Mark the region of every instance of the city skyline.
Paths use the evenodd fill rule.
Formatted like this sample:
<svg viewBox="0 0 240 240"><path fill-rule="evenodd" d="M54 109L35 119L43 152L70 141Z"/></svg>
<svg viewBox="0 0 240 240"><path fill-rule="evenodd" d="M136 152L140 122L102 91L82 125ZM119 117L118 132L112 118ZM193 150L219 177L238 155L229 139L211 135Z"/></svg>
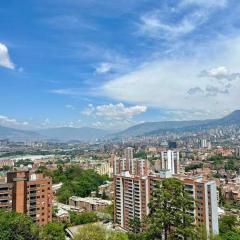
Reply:
<svg viewBox="0 0 240 240"><path fill-rule="evenodd" d="M239 102L240 80L239 59L240 55L239 4L237 0L192 0L170 1L140 0L136 1L80 1L44 0L39 3L28 0L23 2L15 1L5 1L1 3L0 15L2 20L0 24L0 125L23 129L49 128L62 126L79 127L87 126L100 128L123 129L141 122L150 121L204 119L223 117L234 110L240 109Z"/></svg>

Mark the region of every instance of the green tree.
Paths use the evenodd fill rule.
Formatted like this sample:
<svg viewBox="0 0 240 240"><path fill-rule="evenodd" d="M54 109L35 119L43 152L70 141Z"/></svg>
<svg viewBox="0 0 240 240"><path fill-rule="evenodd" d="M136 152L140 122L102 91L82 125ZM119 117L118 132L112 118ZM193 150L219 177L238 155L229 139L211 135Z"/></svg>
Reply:
<svg viewBox="0 0 240 240"><path fill-rule="evenodd" d="M101 176L98 174L92 169L84 170L79 167L80 166L74 166L74 165L69 167L64 170L59 169L53 172L53 182L63 182L63 184L62 188L58 191L57 196L59 201L63 203L67 202L69 197L73 195L81 197L84 197L89 196L92 191L96 191L97 190L99 185L103 184L106 179L106 176Z"/></svg>
<svg viewBox="0 0 240 240"><path fill-rule="evenodd" d="M4 166L3 165L3 169L2 167L3 171L7 171L6 172L11 170L12 168L12 166L6 166L8 165Z"/></svg>
<svg viewBox="0 0 240 240"><path fill-rule="evenodd" d="M203 163L199 163L197 164L191 164L185 167L185 172L190 172L188 171L194 170L198 168L202 168L203 167Z"/></svg>
<svg viewBox="0 0 240 240"><path fill-rule="evenodd" d="M48 176L52 177L52 173L51 170L50 170L45 166L39 166L37 170L36 169L36 173L42 173L46 175L47 176Z"/></svg>
<svg viewBox="0 0 240 240"><path fill-rule="evenodd" d="M65 240L65 236L64 227L62 223L55 222L51 222L43 226L40 232L40 239L43 240Z"/></svg>
<svg viewBox="0 0 240 240"><path fill-rule="evenodd" d="M23 214L15 213L14 212L0 211L0 240L35 240L39 239L38 236L38 231L37 226L33 224L31 218Z"/></svg>
<svg viewBox="0 0 240 240"><path fill-rule="evenodd" d="M220 239L225 240L238 240L240 239L240 235L239 222L237 217L233 215L225 215L227 216L223 216L220 220L219 226L220 234Z"/></svg>
<svg viewBox="0 0 240 240"><path fill-rule="evenodd" d="M144 151L140 151L135 153L134 154L134 158L138 158L147 159L147 153Z"/></svg>
<svg viewBox="0 0 240 240"><path fill-rule="evenodd" d="M198 240L208 240L207 230L205 225L200 225L196 227L197 233L196 237L197 239Z"/></svg>
<svg viewBox="0 0 240 240"><path fill-rule="evenodd" d="M15 168L16 167L20 167L21 165L26 166L30 165L28 164L33 164L33 161L29 159L21 159L17 161L14 163Z"/></svg>
<svg viewBox="0 0 240 240"><path fill-rule="evenodd" d="M139 233L141 230L142 225L140 220L139 219L135 217L136 218L131 219L129 223L131 230L131 232L135 233Z"/></svg>
<svg viewBox="0 0 240 240"><path fill-rule="evenodd" d="M108 205L104 208L99 211L101 212L109 215L112 220L114 216L114 204L109 204L111 205Z"/></svg>
<svg viewBox="0 0 240 240"><path fill-rule="evenodd" d="M186 239L192 237L196 234L193 217L189 212L193 210L193 206L194 204L193 200L185 190L183 183L179 179L173 178L167 178L157 184L156 188L154 189L153 196L149 204L150 213L148 218L149 230L153 238L162 239L163 235L165 240L172 239Z"/></svg>
<svg viewBox="0 0 240 240"><path fill-rule="evenodd" d="M220 220L219 228L220 230L220 234L225 234L226 232L233 231L237 223L237 217L233 215L225 215L227 216L223 216Z"/></svg>
<svg viewBox="0 0 240 240"><path fill-rule="evenodd" d="M222 235L222 240L239 240L240 238L240 232L234 231L230 231L226 232L226 233Z"/></svg>
<svg viewBox="0 0 240 240"><path fill-rule="evenodd" d="M230 159L230 161L229 159L225 165L225 170L230 170L235 171L233 170L238 170L238 168L235 161L232 159Z"/></svg>
<svg viewBox="0 0 240 240"><path fill-rule="evenodd" d="M72 183L71 185L71 181L70 183L65 183L57 192L57 198L59 202L67 204L69 200L70 197L74 195Z"/></svg>
<svg viewBox="0 0 240 240"><path fill-rule="evenodd" d="M108 230L102 226L98 225L91 224L87 224L87 225L82 226L79 230L78 234L74 237L74 240L128 240L128 238L127 234L122 232L116 231Z"/></svg>
<svg viewBox="0 0 240 240"><path fill-rule="evenodd" d="M152 239L151 236L148 235L148 232L144 232L136 233L129 232L128 235L128 239L131 240L150 240Z"/></svg>
<svg viewBox="0 0 240 240"><path fill-rule="evenodd" d="M71 210L70 215L70 220L71 224L76 225L84 224L89 223L96 222L98 219L96 212L88 212L80 213L72 212Z"/></svg>

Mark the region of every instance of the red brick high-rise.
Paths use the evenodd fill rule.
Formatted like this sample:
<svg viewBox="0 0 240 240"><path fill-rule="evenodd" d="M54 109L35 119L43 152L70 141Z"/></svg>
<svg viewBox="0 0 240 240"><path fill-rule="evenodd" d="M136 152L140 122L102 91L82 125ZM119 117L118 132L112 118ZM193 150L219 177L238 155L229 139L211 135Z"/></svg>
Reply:
<svg viewBox="0 0 240 240"><path fill-rule="evenodd" d="M0 183L0 209L5 209L14 211L20 213L24 213L30 216L33 220L35 222L41 225L47 223L52 220L52 179L41 174L30 173L29 171L15 171L7 173L7 179L6 183Z"/></svg>

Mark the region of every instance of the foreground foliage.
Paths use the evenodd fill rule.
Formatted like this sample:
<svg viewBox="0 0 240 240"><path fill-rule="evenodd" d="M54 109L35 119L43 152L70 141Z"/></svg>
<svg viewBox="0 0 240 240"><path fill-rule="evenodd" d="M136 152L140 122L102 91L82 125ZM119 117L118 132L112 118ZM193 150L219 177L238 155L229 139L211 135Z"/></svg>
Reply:
<svg viewBox="0 0 240 240"><path fill-rule="evenodd" d="M0 211L0 240L31 240L38 239L38 233L37 228L32 222L31 218L25 215L21 214L14 213L12 212Z"/></svg>
<svg viewBox="0 0 240 240"><path fill-rule="evenodd" d="M78 225L90 223L96 222L98 219L96 212L91 211L91 212L78 213L74 212L70 212L70 221L71 225Z"/></svg>
<svg viewBox="0 0 240 240"><path fill-rule="evenodd" d="M148 217L148 226L151 239L162 239L163 235L165 240L170 239L180 239L179 235L186 239L193 238L196 233L194 223L193 225L194 220L192 216L189 212L193 211L194 204L193 200L185 190L183 183L179 180L175 178L167 178L160 182L156 187L154 191L152 200L151 200L149 205L150 213Z"/></svg>
<svg viewBox="0 0 240 240"><path fill-rule="evenodd" d="M43 226L40 232L40 239L45 240L65 240L65 237L64 228L63 224L55 222L51 222Z"/></svg>
<svg viewBox="0 0 240 240"><path fill-rule="evenodd" d="M41 227L33 223L30 217L26 215L17 213L4 211L0 211L0 240L64 240L65 238L64 227L61 223L57 223L55 222L49 223Z"/></svg>
<svg viewBox="0 0 240 240"><path fill-rule="evenodd" d="M222 240L239 240L240 238L240 223L237 217L233 215L226 215L220 219L219 226L220 234L219 239Z"/></svg>
<svg viewBox="0 0 240 240"><path fill-rule="evenodd" d="M102 226L93 224L88 224L83 226L82 226L79 231L79 232L74 239L75 240L128 240L128 237L126 233L110 230L109 230Z"/></svg>

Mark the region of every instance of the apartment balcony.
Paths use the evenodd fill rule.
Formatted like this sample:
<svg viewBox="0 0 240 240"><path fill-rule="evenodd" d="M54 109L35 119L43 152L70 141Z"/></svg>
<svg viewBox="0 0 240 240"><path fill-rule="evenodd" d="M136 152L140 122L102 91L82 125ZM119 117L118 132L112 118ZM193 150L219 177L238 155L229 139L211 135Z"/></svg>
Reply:
<svg viewBox="0 0 240 240"><path fill-rule="evenodd" d="M8 189L0 189L0 194L9 194L10 190Z"/></svg>
<svg viewBox="0 0 240 240"><path fill-rule="evenodd" d="M31 206L33 202L35 205L37 201L37 199L30 199L29 202Z"/></svg>
<svg viewBox="0 0 240 240"><path fill-rule="evenodd" d="M1 196L0 194L0 200L4 199L8 199L8 200L12 199L11 195L6 194L2 194Z"/></svg>

